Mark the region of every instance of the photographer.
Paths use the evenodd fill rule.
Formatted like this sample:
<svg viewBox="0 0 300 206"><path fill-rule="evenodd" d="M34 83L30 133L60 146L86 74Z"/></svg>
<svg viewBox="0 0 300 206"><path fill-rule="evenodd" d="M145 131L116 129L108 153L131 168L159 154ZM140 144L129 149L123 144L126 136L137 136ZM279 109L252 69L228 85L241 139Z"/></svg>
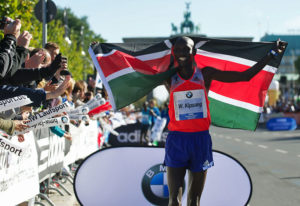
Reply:
<svg viewBox="0 0 300 206"><path fill-rule="evenodd" d="M24 64L26 58L28 53L28 48L30 41L32 37L29 32L25 31L20 35L21 21L17 19L18 20L13 21L7 17L8 21L4 26L4 31L5 37L0 43L0 84L3 85L7 84L12 85L16 85L27 84L33 81L40 81L44 78L47 79L51 79L58 69L65 67L67 59L58 54L50 66L37 69L22 69L22 64ZM16 48L16 42L19 45ZM3 25L3 19L1 24ZM31 65L26 65L29 67Z"/></svg>
<svg viewBox="0 0 300 206"><path fill-rule="evenodd" d="M49 66L38 69L19 69L11 76L7 76L1 80L0 79L0 84L2 85L7 84L14 85L27 84L33 81L40 81L44 78L45 79L50 79L57 71L59 69L64 65L66 64L66 59L59 54Z"/></svg>
<svg viewBox="0 0 300 206"><path fill-rule="evenodd" d="M16 54L16 41L19 36L20 32L21 25L21 21L18 19L12 22L10 22L13 20L9 19L6 21L12 23L6 24L1 22L2 26L4 24L4 39L0 41L0 77L1 79L11 72L12 69L15 61L13 60Z"/></svg>

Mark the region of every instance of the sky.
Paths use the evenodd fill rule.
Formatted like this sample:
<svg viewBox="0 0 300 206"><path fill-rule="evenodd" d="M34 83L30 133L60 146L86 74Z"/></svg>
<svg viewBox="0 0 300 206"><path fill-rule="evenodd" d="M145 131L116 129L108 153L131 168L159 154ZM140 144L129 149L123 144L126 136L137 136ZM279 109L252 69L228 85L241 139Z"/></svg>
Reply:
<svg viewBox="0 0 300 206"><path fill-rule="evenodd" d="M53 0L57 6L70 8L78 17L87 16L91 29L109 42L122 42L122 37L146 37L169 36L171 33L171 23L174 23L178 28L183 19L183 14L186 9L186 2L190 2L191 18L195 25L200 25L200 33L212 37L219 37L238 36L253 37L256 42L266 33L273 34L300 34L300 0L211 0L207 1L199 0L121 0Z"/></svg>
<svg viewBox="0 0 300 206"><path fill-rule="evenodd" d="M171 23L173 23L178 27L184 19L183 14L186 10L186 2L190 2L191 19L195 25L200 25L200 33L210 37L253 37L255 41L259 41L266 33L271 34L300 34L300 0L201 0L100 0L52 0L61 8L70 8L76 16L80 17L87 16L91 28L95 33L99 34L110 43L115 43L122 42L122 37L167 37L172 34ZM154 96L164 102L169 95L162 85L154 90Z"/></svg>

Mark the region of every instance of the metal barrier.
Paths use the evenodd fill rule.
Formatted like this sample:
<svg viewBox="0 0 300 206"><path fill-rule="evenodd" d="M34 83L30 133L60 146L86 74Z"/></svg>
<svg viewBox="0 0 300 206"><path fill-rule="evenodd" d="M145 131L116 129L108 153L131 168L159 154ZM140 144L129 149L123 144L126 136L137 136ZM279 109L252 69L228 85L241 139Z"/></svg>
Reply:
<svg viewBox="0 0 300 206"><path fill-rule="evenodd" d="M66 168L77 160L85 157L97 150L97 140L98 130L96 121L90 121L88 126L83 123L78 127L70 125L70 132L72 136L72 142L63 138L58 137L50 132L49 128L40 129L24 134L25 142L19 143L16 136L12 137L9 141L14 144L27 149L22 156L20 156L1 147L0 148L0 199L1 205L16 205L25 201L32 199L36 196L46 200L50 205L54 205L52 201L47 196L47 191L54 190L62 195L66 194L70 196L70 192L63 186L61 180L52 178L55 174L62 177L62 169ZM72 182L72 174L66 169L63 170L65 180ZM48 182L46 193L40 193L40 182ZM59 185L64 192L57 189L54 184ZM41 203L36 201L36 204L44 205ZM7 138L0 135L2 139Z"/></svg>

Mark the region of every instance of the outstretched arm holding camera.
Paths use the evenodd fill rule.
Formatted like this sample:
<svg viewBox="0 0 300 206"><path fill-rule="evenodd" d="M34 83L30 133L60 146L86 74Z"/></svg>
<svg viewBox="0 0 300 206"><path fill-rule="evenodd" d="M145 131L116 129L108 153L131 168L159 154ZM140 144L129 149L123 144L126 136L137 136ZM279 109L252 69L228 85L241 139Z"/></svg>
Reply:
<svg viewBox="0 0 300 206"><path fill-rule="evenodd" d="M1 79L5 77L11 70L13 66L14 62L13 59L16 54L16 39L18 38L20 31L21 25L21 21L18 19L4 26L4 38L0 43L0 77Z"/></svg>
<svg viewBox="0 0 300 206"><path fill-rule="evenodd" d="M32 38L32 36L28 31L24 31L22 34L21 33L17 39L17 41L16 54L13 59L14 63L12 69L10 73L10 76L13 76L18 69L22 68L22 64L24 63L27 58L29 54L29 50L28 50L30 42Z"/></svg>
<svg viewBox="0 0 300 206"><path fill-rule="evenodd" d="M66 64L66 58L62 57L59 53L55 58L53 62L49 66L38 69L19 69L15 72L13 76L0 80L0 85L8 84L12 85L16 85L25 84L32 81L39 81L43 79L43 78L48 79L54 76L55 73Z"/></svg>

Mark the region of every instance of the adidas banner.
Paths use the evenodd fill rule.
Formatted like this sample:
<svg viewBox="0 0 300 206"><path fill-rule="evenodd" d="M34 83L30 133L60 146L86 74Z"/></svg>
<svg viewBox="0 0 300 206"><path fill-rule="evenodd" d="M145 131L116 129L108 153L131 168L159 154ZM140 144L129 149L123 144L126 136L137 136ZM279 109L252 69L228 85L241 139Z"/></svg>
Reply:
<svg viewBox="0 0 300 206"><path fill-rule="evenodd" d="M132 146L136 145L140 145L141 129L142 126L140 122L136 122L138 123L123 125L114 129L118 134L119 135L116 135L112 133L109 134L108 143L113 146L122 146L126 145L127 146L131 145ZM168 132L166 128L163 130L155 133L155 140L157 140L159 145L165 145L165 143L167 136ZM152 134L149 130L149 139L152 135ZM144 142L143 140L143 144L147 144Z"/></svg>

